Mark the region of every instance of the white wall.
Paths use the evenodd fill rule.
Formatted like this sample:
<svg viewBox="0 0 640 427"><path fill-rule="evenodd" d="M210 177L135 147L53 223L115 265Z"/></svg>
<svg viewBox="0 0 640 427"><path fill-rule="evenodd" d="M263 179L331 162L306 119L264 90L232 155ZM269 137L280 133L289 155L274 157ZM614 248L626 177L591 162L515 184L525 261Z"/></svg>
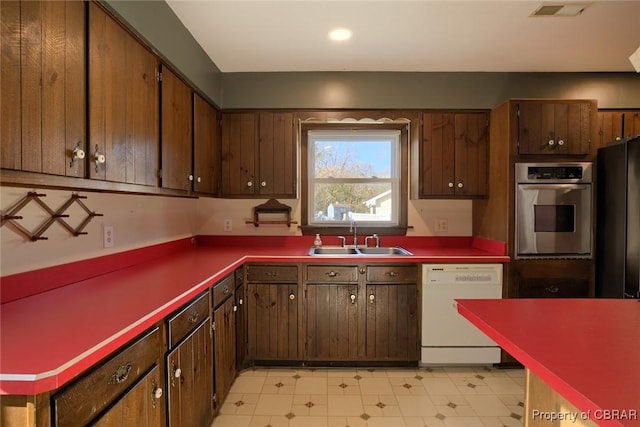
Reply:
<svg viewBox="0 0 640 427"><path fill-rule="evenodd" d="M250 200L220 199L203 198L199 200L197 206L198 227L196 234L209 235L301 235L296 224L288 228L284 225L262 225L256 228L251 224L244 224L248 220L252 220L252 208L267 201L263 199ZM468 200L410 200L408 210L408 224L414 228L409 230L408 235L417 236L470 236L472 232L472 202ZM300 200L280 199L279 201L292 207L292 220L300 223ZM435 222L440 219L447 219L447 232L437 232L435 228ZM224 231L224 219L232 220L232 231Z"/></svg>
<svg viewBox="0 0 640 427"><path fill-rule="evenodd" d="M80 192L84 196L88 196L83 201L90 210L105 215L93 219L85 229L89 234L75 237L59 224L55 222L44 234L49 240L31 242L7 224L0 228L0 275L2 276L110 254L196 235L301 235L296 224L288 228L282 225L262 225L258 228L244 222L252 219L252 208L266 200L217 199L211 198L192 199L154 196ZM472 202L467 200L410 200L408 212L409 236L470 236L472 232ZM18 213L24 217L20 223L32 232L50 216L35 203L31 203ZM32 188L0 187L0 209L6 214ZM55 211L67 201L71 194L71 190L40 190L35 191L46 194L42 200ZM68 212L72 216L66 220L75 228L87 215L75 204ZM103 225L112 225L114 229L114 248L103 248ZM300 200L280 200L292 207L292 220L300 222ZM435 222L439 219L447 219L448 231L439 233L435 229ZM232 231L224 231L224 219L232 219Z"/></svg>
<svg viewBox="0 0 640 427"><path fill-rule="evenodd" d="M0 272L2 276L84 259L96 257L191 236L200 228L196 215L198 199L86 192L78 192L88 198L81 201L91 210L104 215L93 219L84 230L89 234L74 237L62 226L56 222L43 234L48 240L32 242L17 232L7 224L0 228ZM18 221L31 231L36 229L50 216L35 203L32 202L18 213L25 218ZM0 187L0 208L4 214L33 188ZM42 200L55 211L66 202L72 193L71 190L44 190L40 189L36 192L47 194ZM87 215L77 204L67 212L72 216L67 221L73 227L77 226ZM114 229L114 248L103 249L103 225L112 225Z"/></svg>

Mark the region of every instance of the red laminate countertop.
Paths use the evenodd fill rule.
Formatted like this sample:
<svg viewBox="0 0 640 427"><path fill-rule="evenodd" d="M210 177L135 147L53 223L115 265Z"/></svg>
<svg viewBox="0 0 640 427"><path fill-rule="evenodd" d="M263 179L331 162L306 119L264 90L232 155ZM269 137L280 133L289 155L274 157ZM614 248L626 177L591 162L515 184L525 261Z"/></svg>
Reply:
<svg viewBox="0 0 640 427"><path fill-rule="evenodd" d="M0 394L19 394L32 395L56 389L67 383L79 374L161 320L246 262L414 262L509 262L502 249L469 239L464 239L450 245L403 245L415 255L387 257L374 256L345 258L330 256L314 257L308 256L309 244L277 246L256 246L249 243L254 237L234 241L235 245L231 245L229 239L212 242L205 238L199 239L199 244L174 253L109 271L93 263L101 272L94 277L83 272L88 278L46 290L35 284L38 294L17 297L0 305ZM74 263L67 268L63 266L1 278L3 288L18 296L15 290L44 279L56 283L64 280L64 274L72 272ZM91 264L82 261L82 270L90 270Z"/></svg>
<svg viewBox="0 0 640 427"><path fill-rule="evenodd" d="M582 412L590 414L590 419L603 426L640 426L640 303L636 300L606 299L540 299L466 300L457 300L458 312L466 318ZM606 419L607 411L627 411L627 416L635 411L636 417Z"/></svg>

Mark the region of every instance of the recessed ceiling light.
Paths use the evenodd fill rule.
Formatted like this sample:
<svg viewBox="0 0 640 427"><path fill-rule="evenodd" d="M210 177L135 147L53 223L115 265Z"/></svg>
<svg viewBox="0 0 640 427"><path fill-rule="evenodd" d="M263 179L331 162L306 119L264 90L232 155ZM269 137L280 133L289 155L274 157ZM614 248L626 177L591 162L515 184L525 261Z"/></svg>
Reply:
<svg viewBox="0 0 640 427"><path fill-rule="evenodd" d="M352 33L349 29L343 28L339 28L332 30L329 32L329 36L331 40L338 41L344 41L350 39L352 35Z"/></svg>

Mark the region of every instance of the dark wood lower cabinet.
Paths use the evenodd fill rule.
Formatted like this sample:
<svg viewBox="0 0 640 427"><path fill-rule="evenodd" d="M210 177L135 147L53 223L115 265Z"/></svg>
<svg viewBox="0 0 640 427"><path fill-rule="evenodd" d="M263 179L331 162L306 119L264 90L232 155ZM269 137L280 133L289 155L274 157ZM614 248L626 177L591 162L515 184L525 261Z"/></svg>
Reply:
<svg viewBox="0 0 640 427"><path fill-rule="evenodd" d="M208 317L193 333L167 355L167 393L169 417L169 426L173 427L182 426L188 427L193 426L205 426L209 424L213 416L213 382L211 340L211 321Z"/></svg>
<svg viewBox="0 0 640 427"><path fill-rule="evenodd" d="M215 327L214 334L214 340L215 356L214 360L215 370L215 396L216 406L222 405L229 391L237 373L236 366L236 316L234 308L235 304L234 298L229 297L215 309L214 314Z"/></svg>
<svg viewBox="0 0 640 427"><path fill-rule="evenodd" d="M299 333L298 284L284 284L270 283L266 284L250 283L247 286L247 297L248 341L247 346L248 358L252 360L298 360L302 357L299 348Z"/></svg>
<svg viewBox="0 0 640 427"><path fill-rule="evenodd" d="M594 295L594 285L593 260L580 259L568 260L517 260L511 263L510 269L511 283L510 295L519 298L586 298Z"/></svg>
<svg viewBox="0 0 640 427"><path fill-rule="evenodd" d="M306 317L306 359L315 361L358 360L364 353L362 346L363 324L362 311L358 308L363 303L358 301L358 284L307 284L305 301Z"/></svg>
<svg viewBox="0 0 640 427"><path fill-rule="evenodd" d="M307 265L305 272L305 361L348 362L380 361L389 362L414 362L419 360L419 317L418 292L419 272L418 266L412 264L398 265L359 265L338 264L334 265Z"/></svg>
<svg viewBox="0 0 640 427"><path fill-rule="evenodd" d="M396 361L400 360L409 361L418 360L419 340L419 326L417 295L417 286L413 284L367 284L366 292L366 360L389 360Z"/></svg>
<svg viewBox="0 0 640 427"><path fill-rule="evenodd" d="M166 425L165 414L165 396L161 393L162 379L160 368L156 365L152 370L138 381L134 387L130 390L110 409L92 425L99 427L119 427L126 426L157 427Z"/></svg>

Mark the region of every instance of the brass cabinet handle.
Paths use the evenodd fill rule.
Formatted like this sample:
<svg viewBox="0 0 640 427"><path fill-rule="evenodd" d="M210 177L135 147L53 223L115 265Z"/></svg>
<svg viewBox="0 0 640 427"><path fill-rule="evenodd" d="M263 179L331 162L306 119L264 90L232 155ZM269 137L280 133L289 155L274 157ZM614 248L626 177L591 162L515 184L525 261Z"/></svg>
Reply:
<svg viewBox="0 0 640 427"><path fill-rule="evenodd" d="M552 285L545 288L545 289L547 292L555 294L556 293L560 290L559 289L557 286Z"/></svg>
<svg viewBox="0 0 640 427"><path fill-rule="evenodd" d="M277 277L278 273L274 271L269 271L265 273L269 278L273 278Z"/></svg>
<svg viewBox="0 0 640 427"><path fill-rule="evenodd" d="M199 313L198 312L194 310L194 312L193 310L188 318L188 321L193 324L197 322L199 317Z"/></svg>
<svg viewBox="0 0 640 427"><path fill-rule="evenodd" d="M118 384L126 381L130 373L132 366L131 362L126 364L127 365L122 365L118 367L110 379L109 384Z"/></svg>
<svg viewBox="0 0 640 427"><path fill-rule="evenodd" d="M351 293L350 296L350 300L352 304L355 304L356 300L356 295L353 293Z"/></svg>
<svg viewBox="0 0 640 427"><path fill-rule="evenodd" d="M340 273L338 272L336 272L332 270L333 271L326 272L325 274L330 277L336 277L340 275Z"/></svg>
<svg viewBox="0 0 640 427"><path fill-rule="evenodd" d="M223 289L223 294L226 295L229 293L229 288L225 286Z"/></svg>
<svg viewBox="0 0 640 427"><path fill-rule="evenodd" d="M389 276L393 278L397 277L398 275L398 273L394 271L388 271L390 272L385 273Z"/></svg>

